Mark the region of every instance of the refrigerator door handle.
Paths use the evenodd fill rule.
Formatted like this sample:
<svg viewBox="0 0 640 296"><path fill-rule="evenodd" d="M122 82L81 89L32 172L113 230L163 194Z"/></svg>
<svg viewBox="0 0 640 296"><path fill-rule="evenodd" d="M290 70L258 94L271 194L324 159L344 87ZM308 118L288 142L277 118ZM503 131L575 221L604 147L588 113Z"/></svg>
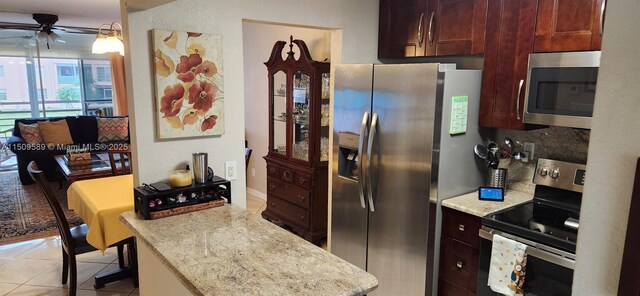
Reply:
<svg viewBox="0 0 640 296"><path fill-rule="evenodd" d="M362 208L366 209L366 205L364 193L364 170L363 165L364 167L364 161L363 163L365 153L364 148L364 144L366 133L367 126L369 122L369 112L365 111L363 115L361 126L359 141L358 146L358 160L357 158L358 166L358 182L360 202Z"/></svg>
<svg viewBox="0 0 640 296"><path fill-rule="evenodd" d="M369 204L369 208L371 212L375 212L375 208L373 198L373 184L372 178L373 174L372 169L373 168L372 161L372 157L373 141L376 136L377 132L378 118L378 114L374 112L371 122L367 148L367 163L368 167L367 178L368 176L367 185L367 192Z"/></svg>

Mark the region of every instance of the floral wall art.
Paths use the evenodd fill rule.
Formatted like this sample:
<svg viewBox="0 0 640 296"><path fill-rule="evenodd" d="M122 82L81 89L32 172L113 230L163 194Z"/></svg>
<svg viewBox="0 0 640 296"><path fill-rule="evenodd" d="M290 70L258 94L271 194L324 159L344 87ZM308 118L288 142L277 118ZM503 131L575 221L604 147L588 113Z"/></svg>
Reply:
<svg viewBox="0 0 640 296"><path fill-rule="evenodd" d="M156 29L152 31L154 46L154 70L156 93L157 135L159 139L169 139L191 137L219 135L224 134L224 100L222 36L191 32L181 32Z"/></svg>

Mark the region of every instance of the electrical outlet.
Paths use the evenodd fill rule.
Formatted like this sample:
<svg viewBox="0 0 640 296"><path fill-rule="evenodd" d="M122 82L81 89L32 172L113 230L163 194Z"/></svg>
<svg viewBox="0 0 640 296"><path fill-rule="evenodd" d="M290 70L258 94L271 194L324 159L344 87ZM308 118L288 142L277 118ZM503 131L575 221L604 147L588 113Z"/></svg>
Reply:
<svg viewBox="0 0 640 296"><path fill-rule="evenodd" d="M227 161L229 162L225 162L225 178L228 180L236 180L237 178L237 162L235 161Z"/></svg>
<svg viewBox="0 0 640 296"><path fill-rule="evenodd" d="M525 142L524 145L524 153L528 155L527 156L528 160L532 160L534 159L535 143L531 142Z"/></svg>
<svg viewBox="0 0 640 296"><path fill-rule="evenodd" d="M255 170L253 167L251 170L251 176L254 177L255 177Z"/></svg>

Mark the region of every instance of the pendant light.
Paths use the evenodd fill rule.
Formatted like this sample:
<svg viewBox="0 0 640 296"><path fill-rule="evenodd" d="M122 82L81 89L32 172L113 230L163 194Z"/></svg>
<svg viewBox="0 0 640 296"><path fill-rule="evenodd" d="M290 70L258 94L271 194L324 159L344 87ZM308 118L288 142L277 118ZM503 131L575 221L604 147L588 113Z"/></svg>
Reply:
<svg viewBox="0 0 640 296"><path fill-rule="evenodd" d="M100 26L99 31L93 44L92 49L92 53L96 54L100 54L114 52L118 52L124 57L124 45L122 41L122 26L118 22L114 22L110 24L104 24ZM109 26L109 32L106 34L102 32L103 27ZM120 29L116 30L113 25L117 25Z"/></svg>

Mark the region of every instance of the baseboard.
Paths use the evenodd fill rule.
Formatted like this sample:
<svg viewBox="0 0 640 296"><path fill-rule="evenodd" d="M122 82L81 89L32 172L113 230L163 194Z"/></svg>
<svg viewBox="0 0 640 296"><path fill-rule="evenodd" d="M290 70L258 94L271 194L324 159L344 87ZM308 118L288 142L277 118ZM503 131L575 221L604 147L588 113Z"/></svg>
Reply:
<svg viewBox="0 0 640 296"><path fill-rule="evenodd" d="M248 193L263 200L266 200L266 194L259 191L255 189L247 187L246 189L247 193Z"/></svg>

